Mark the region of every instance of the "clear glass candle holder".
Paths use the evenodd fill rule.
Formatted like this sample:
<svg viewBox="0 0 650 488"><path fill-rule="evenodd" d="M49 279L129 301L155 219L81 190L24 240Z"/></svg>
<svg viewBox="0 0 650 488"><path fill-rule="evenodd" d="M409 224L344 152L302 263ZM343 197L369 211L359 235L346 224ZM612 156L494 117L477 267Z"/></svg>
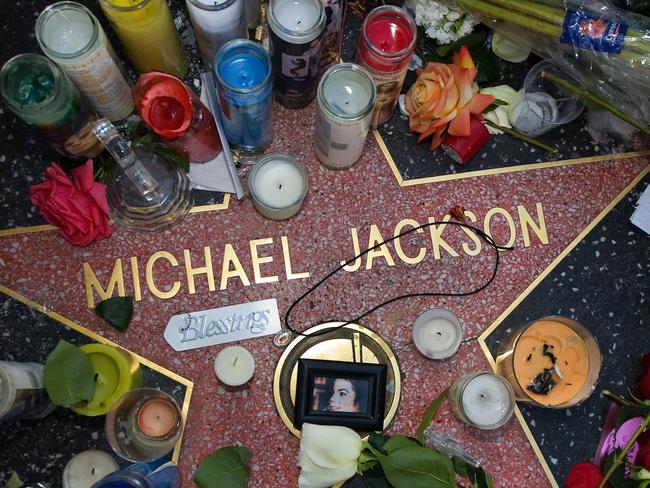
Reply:
<svg viewBox="0 0 650 488"><path fill-rule="evenodd" d="M515 404L515 397L512 387L506 379L499 375L488 372L473 372L465 375L458 379L450 388L448 398L451 410L458 419L471 426L484 430L492 430L504 426L513 415Z"/></svg>
<svg viewBox="0 0 650 488"><path fill-rule="evenodd" d="M532 322L511 333L505 340L496 360L497 372L507 379L514 391L517 401L548 408L568 408L584 402L594 390L598 380L602 359L598 345L592 334L581 324L574 320L559 316L547 316ZM540 352L548 358L548 362L539 374L545 374L557 383L544 395L534 393L529 387L536 378L524 375L524 369ZM543 343L537 344L532 341L540 334L533 334L535 328L546 323L557 324L556 328L569 338L559 341L546 331L542 331ZM574 374L572 369L580 367L580 383L568 379ZM565 361L562 351L572 347L571 355ZM552 363L551 356L557 359L557 369ZM578 357L572 365L569 360L574 357Z"/></svg>
<svg viewBox="0 0 650 488"><path fill-rule="evenodd" d="M172 451L183 430L183 421L181 411L175 400L165 392L150 388L139 388L131 391L122 396L113 406L106 417L105 429L108 442L115 453L125 460L132 462L149 462L159 459Z"/></svg>

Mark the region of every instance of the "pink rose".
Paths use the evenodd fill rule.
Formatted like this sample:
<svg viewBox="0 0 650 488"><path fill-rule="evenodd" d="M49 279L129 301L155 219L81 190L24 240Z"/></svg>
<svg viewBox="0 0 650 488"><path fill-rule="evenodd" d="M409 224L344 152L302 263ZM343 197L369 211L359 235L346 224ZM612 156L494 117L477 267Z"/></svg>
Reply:
<svg viewBox="0 0 650 488"><path fill-rule="evenodd" d="M47 222L59 228L59 234L70 243L80 246L86 246L99 239L109 237L112 231L109 220L109 210L106 198L106 185L94 181L93 160L88 160L84 165L76 168L72 172L74 180L73 182L56 163L52 163L45 171L43 182L30 187L31 201L39 210L41 214Z"/></svg>

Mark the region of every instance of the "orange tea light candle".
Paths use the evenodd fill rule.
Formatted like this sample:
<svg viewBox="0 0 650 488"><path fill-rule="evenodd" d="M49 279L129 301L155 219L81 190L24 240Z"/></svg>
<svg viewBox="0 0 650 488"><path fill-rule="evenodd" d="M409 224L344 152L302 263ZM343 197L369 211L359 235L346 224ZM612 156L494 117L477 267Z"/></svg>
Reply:
<svg viewBox="0 0 650 488"><path fill-rule="evenodd" d="M590 361L587 347L581 337L569 325L553 320L540 320L526 329L518 339L513 354L513 358L515 378L525 393L536 402L549 406L557 406L571 401L580 393L589 374Z"/></svg>
<svg viewBox="0 0 650 488"><path fill-rule="evenodd" d="M177 408L170 402L163 398L155 398L144 403L140 408L137 415L137 425L141 432L147 436L154 438L167 437L171 435L177 430L180 423Z"/></svg>

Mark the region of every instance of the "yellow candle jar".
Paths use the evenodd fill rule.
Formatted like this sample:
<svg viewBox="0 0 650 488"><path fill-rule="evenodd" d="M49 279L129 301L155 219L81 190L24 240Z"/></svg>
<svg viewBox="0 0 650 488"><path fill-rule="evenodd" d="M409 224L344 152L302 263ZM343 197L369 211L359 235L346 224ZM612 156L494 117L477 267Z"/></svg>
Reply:
<svg viewBox="0 0 650 488"><path fill-rule="evenodd" d="M100 0L101 8L110 21L134 66L141 73L154 70L166 72L182 78L186 75L188 66L186 54L175 26L168 6L165 0Z"/></svg>
<svg viewBox="0 0 650 488"><path fill-rule="evenodd" d="M93 343L81 346L80 348L91 362L95 375L95 388L92 400L85 405L73 407L72 410L81 415L90 416L97 416L106 414L114 403L124 394L133 389L142 387L143 381L143 375L139 363L132 355L125 351L105 344Z"/></svg>

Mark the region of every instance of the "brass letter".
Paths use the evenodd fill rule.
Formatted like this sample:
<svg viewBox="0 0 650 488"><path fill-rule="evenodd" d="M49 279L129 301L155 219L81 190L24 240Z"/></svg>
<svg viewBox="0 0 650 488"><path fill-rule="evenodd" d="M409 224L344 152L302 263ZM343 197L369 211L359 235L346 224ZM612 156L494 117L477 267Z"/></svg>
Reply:
<svg viewBox="0 0 650 488"><path fill-rule="evenodd" d="M125 296L124 278L123 277L122 262L119 257L115 262L109 282L105 290L103 289L91 267L87 262L83 262L83 269L86 292L87 304L88 308L93 308L95 307L93 289L94 287L100 299L103 300L110 298L113 294L115 287L117 286L119 296Z"/></svg>
<svg viewBox="0 0 650 488"><path fill-rule="evenodd" d="M142 301L141 286L139 272L138 262L137 257L133 256L130 259L132 275L134 292L134 301Z"/></svg>
<svg viewBox="0 0 650 488"><path fill-rule="evenodd" d="M358 237L358 233L356 227L351 229L352 240L353 244L354 256L358 256L361 251ZM354 262L348 265L343 267L344 270L348 272L353 272L357 271L360 267L361 263L361 258L357 258ZM340 264L342 265L347 261L341 261Z"/></svg>
<svg viewBox="0 0 650 488"><path fill-rule="evenodd" d="M156 262L160 259L165 259L174 267L178 266L178 262L174 255L166 251L158 251L150 256L147 262L146 269L146 282L153 295L164 300L174 297L179 292L181 285L179 281L175 281L168 291L162 291L155 284L153 276L153 268Z"/></svg>
<svg viewBox="0 0 650 488"><path fill-rule="evenodd" d="M368 252L367 255L366 270L372 269L373 261L376 257L382 257L385 259L388 266L394 266L395 264L393 259L386 244L383 244L377 249ZM384 241L384 239L376 225L372 224L370 228L368 248L369 249L379 243Z"/></svg>
<svg viewBox="0 0 650 488"><path fill-rule="evenodd" d="M475 245L474 249L470 249L467 243L462 243L462 248L465 253L470 256L475 256L479 254L481 250L481 241L474 232L464 227L461 227L462 229ZM477 218L475 214L469 210L465 210L464 214L470 222L477 222Z"/></svg>
<svg viewBox="0 0 650 488"><path fill-rule="evenodd" d="M536 205L537 214L539 222L538 226L523 205L518 205L517 209L523 235L524 247L530 247L531 244L528 227L530 226L537 237L538 237L542 244L547 244L549 243L544 214L542 205L539 201Z"/></svg>
<svg viewBox="0 0 650 488"><path fill-rule="evenodd" d="M255 283L271 283L279 281L278 277L274 275L265 277L261 275L261 264L273 262L273 256L259 256L257 248L259 246L273 244L273 238L264 238L249 241L251 257Z"/></svg>
<svg viewBox="0 0 650 488"><path fill-rule="evenodd" d="M227 289L228 279L232 277L239 277L244 286L250 286L250 281L246 274L236 253L231 244L227 243L225 246L224 251L220 284L220 290ZM235 268L231 271L230 268L231 262Z"/></svg>
<svg viewBox="0 0 650 488"><path fill-rule="evenodd" d="M453 257L459 257L458 253L445 241L442 238L442 234L446 228L446 224L440 224L439 226L435 225L429 225L434 257L437 260L441 258L440 248L442 248ZM450 215L445 215L442 221L447 222L451 219ZM435 218L429 217L429 223L435 222Z"/></svg>
<svg viewBox="0 0 650 488"><path fill-rule="evenodd" d="M198 274L206 274L207 278L209 291L215 291L215 285L212 261L210 246L204 246L205 267L192 268L190 251L186 249L183 251L185 266L187 277L189 294L196 294L194 276Z"/></svg>
<svg viewBox="0 0 650 488"><path fill-rule="evenodd" d="M407 256L404 252L401 245L400 238L393 240L397 255L404 263L411 264L417 264L425 258L426 254L426 248L421 247L416 257ZM402 219L396 226L394 232L394 236L399 235L404 227L409 226L414 228L419 227L420 224L416 221L412 219ZM416 232L421 235L425 230L419 229Z"/></svg>
<svg viewBox="0 0 650 488"><path fill-rule="evenodd" d="M492 217L497 214L501 214L505 219L509 227L510 232L510 236L506 244L497 244L508 247L514 245L516 238L516 229L514 221L512 217L508 211L503 208L497 207L489 210L484 218L484 229L485 233L492 237L493 237L490 230L490 225Z"/></svg>
<svg viewBox="0 0 650 488"><path fill-rule="evenodd" d="M296 273L294 274L292 270L291 259L290 255L288 237L286 236L281 236L281 241L283 252L284 261L287 280L296 279L301 279L310 278L310 272Z"/></svg>

